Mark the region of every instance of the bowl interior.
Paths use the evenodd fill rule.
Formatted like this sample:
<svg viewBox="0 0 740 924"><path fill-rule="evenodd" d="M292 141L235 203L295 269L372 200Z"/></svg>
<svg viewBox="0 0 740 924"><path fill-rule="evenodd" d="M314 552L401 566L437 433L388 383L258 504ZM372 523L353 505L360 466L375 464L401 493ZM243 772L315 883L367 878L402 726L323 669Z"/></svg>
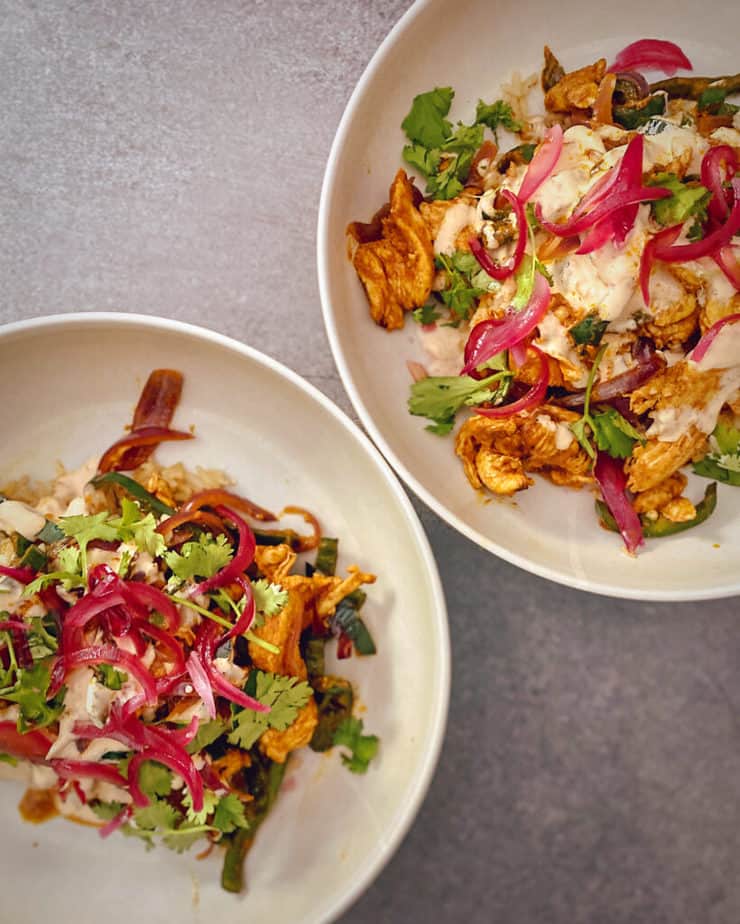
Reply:
<svg viewBox="0 0 740 924"><path fill-rule="evenodd" d="M517 69L523 76L540 71L543 45L548 42L568 70L614 53L641 36L666 37L679 43L694 64L696 73L721 74L737 71L736 42L715 25L738 20L732 0L718 0L709 17L694 3L659 0L650 5L616 4L595 0L587 9L573 1L557 7L535 0L524 8L511 0L467 0L453 16L441 0L415 5L381 47L353 95L338 132L325 179L319 223L319 273L325 319L335 358L359 416L382 452L412 489L442 517L478 544L517 565L564 584L606 594L645 599L698 599L740 593L736 551L740 537L740 491L720 485L718 509L704 526L668 540L651 541L635 560L623 551L619 538L598 528L590 493L558 488L543 480L511 500L478 497L469 487L451 441L425 432L423 419L409 417L406 406L409 384L406 359L424 360L415 325L410 319L403 330L389 334L370 321L364 292L347 257L345 229L350 220L367 220L387 198L390 183L400 165L404 137L400 125L415 95L439 85L455 89L451 118L470 122L479 98L489 102L499 96L499 87ZM696 478L689 492L697 501L707 482Z"/></svg>
<svg viewBox="0 0 740 924"><path fill-rule="evenodd" d="M374 658L343 661L336 671L356 681L367 729L381 736L381 756L365 777L351 775L335 756L299 755L292 764L275 811L262 828L247 865L248 894L237 898L220 891L220 859L197 862L192 854L178 856L163 848L147 854L140 843L116 836L102 844L96 832L57 820L38 828L21 823L15 807L22 790L17 784L2 783L0 806L3 918L19 923L41 921L53 902L57 921L91 920L128 921L133 894L140 921L201 921L202 910L225 924L274 916L278 901L281 919L298 922L325 921L337 914L375 875L410 823L428 784L444 730L448 684L448 653L445 611L436 571L419 523L399 486L365 438L311 387L261 355L208 332L150 318L87 315L15 325L0 331L0 357L7 393L0 412L0 482L27 473L40 478L51 476L57 459L74 468L121 436L148 372L155 367L179 368L185 375L184 394L173 425L195 427L195 441L159 449L158 459L225 469L236 481L235 489L278 511L291 502L315 511L328 534L340 536L340 566L355 563L379 576L369 595L366 614L380 650ZM37 888L38 871L43 870L43 888Z"/></svg>

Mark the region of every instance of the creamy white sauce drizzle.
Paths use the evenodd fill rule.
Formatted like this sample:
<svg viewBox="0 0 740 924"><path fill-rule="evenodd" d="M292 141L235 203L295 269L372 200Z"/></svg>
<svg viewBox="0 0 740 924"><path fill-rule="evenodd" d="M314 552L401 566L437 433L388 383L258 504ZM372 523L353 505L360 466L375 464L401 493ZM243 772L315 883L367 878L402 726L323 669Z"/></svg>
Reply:
<svg viewBox="0 0 740 924"><path fill-rule="evenodd" d="M434 242L434 254L451 254L457 249L455 245L456 238L466 226L475 224L477 217L477 210L475 206L464 202L458 202L447 209Z"/></svg>

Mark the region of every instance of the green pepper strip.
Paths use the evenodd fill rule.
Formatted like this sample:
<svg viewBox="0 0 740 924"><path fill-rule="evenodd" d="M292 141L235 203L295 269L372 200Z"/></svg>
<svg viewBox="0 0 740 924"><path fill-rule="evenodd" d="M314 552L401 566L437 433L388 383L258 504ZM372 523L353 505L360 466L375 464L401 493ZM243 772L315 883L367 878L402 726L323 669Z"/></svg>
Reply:
<svg viewBox="0 0 740 924"><path fill-rule="evenodd" d="M268 813L275 800L283 779L288 761L282 764L272 763L268 771L268 789L263 811L252 820L249 829L241 828L234 833L229 842L226 851L222 870L221 883L223 890L239 894L244 889L244 862L247 854L253 842L257 829Z"/></svg>
<svg viewBox="0 0 740 924"><path fill-rule="evenodd" d="M705 458L694 464L693 469L694 473L702 477L711 478L723 483L734 486L740 486L740 472L725 469L710 457Z"/></svg>
<svg viewBox="0 0 740 924"><path fill-rule="evenodd" d="M655 521L644 516L640 516L644 536L648 538L658 538L676 534L697 526L707 520L716 508L717 496L717 483L712 483L706 488L703 500L696 505L696 515L692 520L681 522L674 522L661 515ZM605 504L597 499L595 503L598 516L603 526L611 531L619 532L616 522Z"/></svg>
<svg viewBox="0 0 740 924"><path fill-rule="evenodd" d="M99 487L114 484L122 488L133 497L157 514L170 516L174 514L175 510L161 501L133 479L119 472L111 471L97 476L89 482L95 487Z"/></svg>
<svg viewBox="0 0 740 924"><path fill-rule="evenodd" d="M338 539L326 537L322 537L319 543L315 563L316 570L327 576L331 576L335 575L337 565L338 551Z"/></svg>
<svg viewBox="0 0 740 924"><path fill-rule="evenodd" d="M710 87L724 90L728 95L740 91L740 74L715 77L678 77L666 79L650 85L650 93L665 92L671 98L680 98L697 100Z"/></svg>
<svg viewBox="0 0 740 924"><path fill-rule="evenodd" d="M301 543L297 533L290 529L273 531L253 529L252 530L258 545L269 546L274 546L282 544L288 545L296 552Z"/></svg>

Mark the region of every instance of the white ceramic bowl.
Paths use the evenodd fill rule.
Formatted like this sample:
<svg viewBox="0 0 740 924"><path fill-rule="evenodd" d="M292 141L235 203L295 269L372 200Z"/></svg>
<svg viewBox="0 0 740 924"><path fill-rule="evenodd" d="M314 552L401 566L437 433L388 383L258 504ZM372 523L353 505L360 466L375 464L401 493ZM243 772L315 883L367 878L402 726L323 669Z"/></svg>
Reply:
<svg viewBox="0 0 740 924"><path fill-rule="evenodd" d="M273 812L260 831L247 863L248 893L237 898L219 889L220 857L198 862L189 854L178 856L163 848L147 854L140 843L116 835L102 843L95 831L59 820L36 828L21 822L16 807L23 788L0 781L0 868L3 874L0 919L18 924L33 924L51 917L62 924L102 921L112 924L171 922L213 921L220 924L277 919L298 924L333 920L370 883L394 851L412 821L430 782L445 728L449 685L449 648L444 600L435 564L419 521L396 479L364 435L318 391L285 368L256 351L214 333L180 323L139 316L90 314L41 319L0 328L0 367L3 371L4 400L0 409L0 482L26 472L38 477L50 477L58 458L70 468L101 451L122 433L149 370L160 366L182 370L186 383L174 424L184 429L194 424L197 440L158 449L158 459L223 468L237 480L237 489L270 508L292 503L313 509L329 534L340 536L340 566L355 562L379 575L364 610L380 650L375 657L341 662L340 672L357 682L366 728L381 737L381 754L365 776L355 776L342 767L338 756L307 754L297 757Z"/></svg>
<svg viewBox="0 0 740 924"><path fill-rule="evenodd" d="M452 7L443 0L416 3L391 32L367 68L347 106L329 160L322 195L318 228L318 270L325 321L335 360L357 412L374 441L407 484L448 523L489 551L536 574L577 588L615 596L657 600L696 600L740 593L737 550L740 545L740 490L720 485L718 509L704 526L669 539L651 541L635 560L623 551L619 537L598 528L591 494L557 488L543 480L513 500L483 500L470 489L450 438L442 439L425 431L425 420L409 416L406 409L409 383L406 359L423 360L415 324L409 319L404 330L389 334L370 321L365 295L347 256L345 228L351 220L367 221L387 198L389 185L400 165L404 137L400 125L415 95L438 86L454 87L452 118L471 121L479 97L491 101L514 69L525 75L540 70L543 44L548 43L569 69L615 54L622 46L643 36L666 37L679 43L693 62L696 73L721 74L738 72L737 41L740 13L736 0L715 0L709 16L706 7L689 0L655 0L651 3L601 1L556 3L534 0L524 6L517 0L467 0ZM707 482L696 478L691 496L700 497Z"/></svg>

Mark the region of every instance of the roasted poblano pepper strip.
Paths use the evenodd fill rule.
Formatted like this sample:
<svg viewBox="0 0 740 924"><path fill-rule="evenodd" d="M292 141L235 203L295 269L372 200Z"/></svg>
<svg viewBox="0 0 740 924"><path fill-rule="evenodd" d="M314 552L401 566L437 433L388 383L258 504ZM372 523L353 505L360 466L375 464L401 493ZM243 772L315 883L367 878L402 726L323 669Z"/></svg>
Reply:
<svg viewBox="0 0 740 924"><path fill-rule="evenodd" d="M176 513L174 509L161 501L133 479L117 471L111 471L97 476L89 482L95 487L101 487L115 485L122 488L136 500L156 514L170 516Z"/></svg>
<svg viewBox="0 0 740 924"><path fill-rule="evenodd" d="M20 567L27 567L39 572L46 567L47 561L47 556L36 546L32 544L27 547L20 561Z"/></svg>
<svg viewBox="0 0 740 924"><path fill-rule="evenodd" d="M253 533L258 545L269 546L275 546L283 544L289 545L293 551L297 551L300 546L300 537L292 530L263 530L253 529Z"/></svg>
<svg viewBox="0 0 740 924"><path fill-rule="evenodd" d="M318 721L310 742L311 749L318 752L324 752L333 746L334 733L341 723L352 716L354 696L351 684L342 678L330 676L322 676L312 683L315 694L315 699L318 711Z"/></svg>
<svg viewBox="0 0 740 924"><path fill-rule="evenodd" d="M664 92L671 98L698 100L703 93L711 87L723 90L729 95L740 91L740 74L728 76L714 77L692 77L684 76L665 79L650 85L650 93Z"/></svg>
<svg viewBox="0 0 740 924"><path fill-rule="evenodd" d="M288 761L282 764L271 762L265 773L265 785L253 814L249 815L250 827L239 829L229 838L222 869L221 884L224 890L234 893L240 893L244 887L244 864L246 856L253 842L257 829L267 815L275 800L283 780Z"/></svg>
<svg viewBox="0 0 740 924"><path fill-rule="evenodd" d="M354 647L359 654L368 655L375 654L377 650L371 635L365 624L358 614L357 607L350 601L349 597L345 597L337 606L335 612L330 621L330 628L338 633L343 632L353 643Z"/></svg>
<svg viewBox="0 0 740 924"><path fill-rule="evenodd" d="M336 571L338 555L338 539L326 537L322 537L319 542L315 563L315 569L325 575L330 576L335 575Z"/></svg>
<svg viewBox="0 0 740 924"><path fill-rule="evenodd" d="M693 465L693 472L700 476L713 479L732 486L740 486L740 472L727 469L723 467L709 457L706 457Z"/></svg>
<svg viewBox="0 0 740 924"><path fill-rule="evenodd" d="M614 107L613 112L614 121L627 130L634 130L646 123L652 116L664 114L665 108L665 98L661 95L656 95L649 98L644 105L618 107Z"/></svg>
<svg viewBox="0 0 740 924"><path fill-rule="evenodd" d="M64 538L65 534L63 530L55 523L47 520L44 526L37 536L37 539L45 543L50 544L59 541Z"/></svg>
<svg viewBox="0 0 740 924"><path fill-rule="evenodd" d="M674 522L662 516L652 520L643 515L640 518L644 537L649 538L658 538L673 535L692 528L706 521L716 508L717 492L716 482L707 487L703 500L696 505L696 515L692 520L681 522ZM595 503L597 512L602 525L613 532L620 532L617 524L605 503L597 499Z"/></svg>

